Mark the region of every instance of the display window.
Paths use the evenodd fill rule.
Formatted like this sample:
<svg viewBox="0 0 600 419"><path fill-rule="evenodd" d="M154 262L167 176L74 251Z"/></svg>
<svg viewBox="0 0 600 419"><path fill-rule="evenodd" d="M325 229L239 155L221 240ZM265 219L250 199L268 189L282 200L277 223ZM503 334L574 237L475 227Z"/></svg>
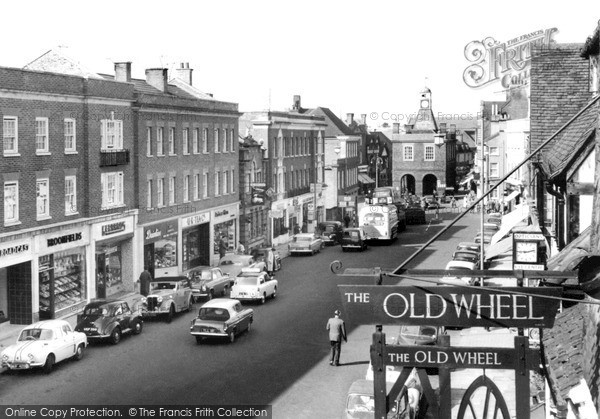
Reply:
<svg viewBox="0 0 600 419"><path fill-rule="evenodd" d="M230 220L223 223L217 224L214 225L214 254L220 254L220 249L224 249L228 252L233 252L236 246L235 239L236 235L235 228L235 224L234 220Z"/></svg>
<svg viewBox="0 0 600 419"><path fill-rule="evenodd" d="M102 247L101 252L97 254L97 293L99 298L104 298L120 291L123 281L122 266L122 258L121 245L119 244Z"/></svg>
<svg viewBox="0 0 600 419"><path fill-rule="evenodd" d="M182 265L184 271L202 265L210 265L209 256L210 243L209 232L209 224L204 224L183 230L182 235L182 248L183 256Z"/></svg>

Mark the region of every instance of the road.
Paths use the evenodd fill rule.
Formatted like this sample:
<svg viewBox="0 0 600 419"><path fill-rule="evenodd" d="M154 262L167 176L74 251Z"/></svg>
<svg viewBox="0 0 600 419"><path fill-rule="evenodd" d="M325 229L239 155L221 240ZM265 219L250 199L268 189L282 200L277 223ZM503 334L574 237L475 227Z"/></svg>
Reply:
<svg viewBox="0 0 600 419"><path fill-rule="evenodd" d="M275 276L280 283L277 298L262 305L250 305L256 311L252 332L240 335L233 344L222 341L206 342L198 346L188 330L193 313L180 314L169 324L157 321L146 321L142 335L125 337L119 345L95 344L89 346L82 361L59 364L51 374L46 376L37 371L0 374L0 404L51 404L55 405L78 404L168 404L172 405L193 404L271 404L328 355L329 348L325 327L326 322L336 308L340 308L340 298L336 287L340 280L329 269L330 262L337 259L346 267L380 267L385 270L392 270L444 225L409 226L397 242L389 246L372 246L365 252L342 252L339 247L331 247L314 256L289 257L283 260L283 269ZM410 267L439 268L449 259L458 241L470 241L476 229L476 217L468 215L414 262ZM321 410L315 417L338 417L339 411L327 413ZM341 401L348 387L342 384L337 392Z"/></svg>

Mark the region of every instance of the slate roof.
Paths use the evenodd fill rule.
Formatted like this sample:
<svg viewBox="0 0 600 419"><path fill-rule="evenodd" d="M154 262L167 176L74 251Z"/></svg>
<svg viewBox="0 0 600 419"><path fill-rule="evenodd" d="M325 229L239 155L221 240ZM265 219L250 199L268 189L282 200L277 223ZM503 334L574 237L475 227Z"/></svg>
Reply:
<svg viewBox="0 0 600 419"><path fill-rule="evenodd" d="M326 131L326 136L347 135L356 135L356 133L351 129L338 117L328 108L322 107L318 107L313 109L309 109L304 112L308 115L319 116L323 116L326 118L326 122L330 122Z"/></svg>
<svg viewBox="0 0 600 419"><path fill-rule="evenodd" d="M407 129L407 133L416 132L438 132L438 125L436 121L435 117L431 108L425 109L420 108L416 116L412 116L409 121Z"/></svg>
<svg viewBox="0 0 600 419"><path fill-rule="evenodd" d="M143 79L136 79L132 78L130 82L134 84L134 90L139 93L156 95L175 96L179 98L189 99L194 100L199 98L191 94L172 84L168 84L167 88L167 92L162 92L149 84ZM99 75L108 80L113 80L115 79L114 75L101 74Z"/></svg>
<svg viewBox="0 0 600 419"><path fill-rule="evenodd" d="M578 153L589 141L594 139L595 135L595 130L598 125L598 120L600 108L598 100L600 97L594 98L595 104L590 107L577 118L550 143L544 150L544 158L541 163L543 169L550 178L556 177L564 171L578 154Z"/></svg>

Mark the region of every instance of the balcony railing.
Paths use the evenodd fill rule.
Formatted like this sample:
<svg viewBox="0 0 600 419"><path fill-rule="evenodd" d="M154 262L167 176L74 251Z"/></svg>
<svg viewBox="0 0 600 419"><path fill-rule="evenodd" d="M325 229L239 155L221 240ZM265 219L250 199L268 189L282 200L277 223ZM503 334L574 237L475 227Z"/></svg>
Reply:
<svg viewBox="0 0 600 419"><path fill-rule="evenodd" d="M130 155L129 150L125 149L120 150L101 150L100 155L100 167L112 166L116 166L129 164L130 160Z"/></svg>

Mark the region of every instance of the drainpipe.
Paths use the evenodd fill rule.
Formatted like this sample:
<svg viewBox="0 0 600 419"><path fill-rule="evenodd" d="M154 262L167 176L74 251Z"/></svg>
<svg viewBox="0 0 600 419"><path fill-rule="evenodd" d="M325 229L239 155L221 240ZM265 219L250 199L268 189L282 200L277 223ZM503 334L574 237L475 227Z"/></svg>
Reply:
<svg viewBox="0 0 600 419"><path fill-rule="evenodd" d="M564 213L565 201L564 197L560 192L553 189L553 185L549 182L545 182L545 188L547 192L556 198L557 206L555 212L555 227L556 231L557 243L560 250L564 247Z"/></svg>

